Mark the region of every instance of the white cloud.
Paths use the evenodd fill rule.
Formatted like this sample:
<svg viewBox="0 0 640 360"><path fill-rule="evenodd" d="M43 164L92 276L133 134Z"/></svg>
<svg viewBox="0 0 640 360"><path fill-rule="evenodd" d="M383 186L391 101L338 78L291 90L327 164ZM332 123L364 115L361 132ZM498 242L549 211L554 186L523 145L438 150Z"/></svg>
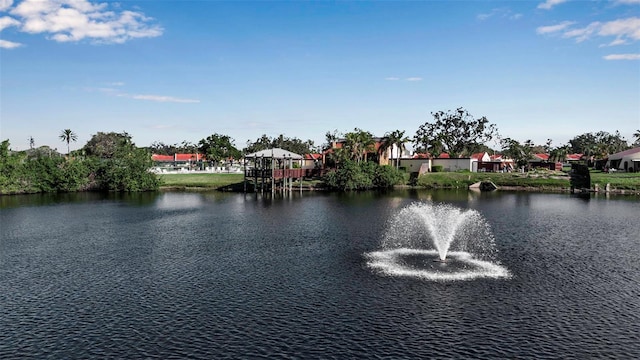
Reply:
<svg viewBox="0 0 640 360"><path fill-rule="evenodd" d="M10 8L13 3L13 0L0 0L0 11L4 11Z"/></svg>
<svg viewBox="0 0 640 360"><path fill-rule="evenodd" d="M542 9L548 10L555 6L565 2L568 0L546 0L545 2L538 5L537 8Z"/></svg>
<svg viewBox="0 0 640 360"><path fill-rule="evenodd" d="M539 34L552 34L559 33L564 38L568 38L575 39L577 43L596 37L616 37L608 44L600 46L613 46L626 44L640 40L640 17L629 17L631 18L620 19L604 22L593 22L584 27L578 28L570 28L576 23L571 21L565 21L559 24L555 25L539 27L535 30Z"/></svg>
<svg viewBox="0 0 640 360"><path fill-rule="evenodd" d="M640 54L610 54L612 55L607 55L603 57L606 60L640 60Z"/></svg>
<svg viewBox="0 0 640 360"><path fill-rule="evenodd" d="M603 23L599 31L599 35L604 36L616 36L620 38L629 38L633 40L640 40L640 17L630 17L632 18L614 20L606 23Z"/></svg>
<svg viewBox="0 0 640 360"><path fill-rule="evenodd" d="M9 49L17 48L18 47L22 46L22 44L5 40L0 39L0 48Z"/></svg>
<svg viewBox="0 0 640 360"><path fill-rule="evenodd" d="M103 3L92 3L86 0L23 0L9 12L20 21L20 30L31 34L45 33L50 34L50 39L60 42L75 42L87 39L95 43L123 43L134 38L153 37L161 36L163 30L158 24L151 24L153 20L140 12L132 11L108 11L109 6L119 8L115 4Z"/></svg>
<svg viewBox="0 0 640 360"><path fill-rule="evenodd" d="M520 19L523 15L519 13L514 14L511 10L504 8L494 8L488 13L478 14L476 17L478 20L483 21L488 19L494 17L506 18L510 20L516 20Z"/></svg>
<svg viewBox="0 0 640 360"><path fill-rule="evenodd" d="M384 79L388 81L398 81L402 80L410 82L421 81L424 79L421 77L409 77L402 79L398 77L388 77Z"/></svg>
<svg viewBox="0 0 640 360"><path fill-rule="evenodd" d="M126 84L123 82L112 82L107 84L111 87L89 87L85 88L85 91L90 92L99 92L109 96L113 96L137 100L143 100L159 102L188 103L198 103L201 101L197 99L193 99L179 98L170 96L146 94L132 94L123 92L122 87Z"/></svg>
<svg viewBox="0 0 640 360"><path fill-rule="evenodd" d="M563 30L569 27L574 24L576 23L572 21L564 21L556 25L545 26L539 27L535 31L539 34L546 34L558 32Z"/></svg>
<svg viewBox="0 0 640 360"><path fill-rule="evenodd" d="M581 42L587 40L591 35L597 31L601 24L598 22L593 22L584 28L568 30L561 35L565 38L575 38L576 42Z"/></svg>
<svg viewBox="0 0 640 360"><path fill-rule="evenodd" d="M8 16L5 16L0 18L0 31L1 31L8 27L12 26L16 26L20 25L20 22L15 19Z"/></svg>
<svg viewBox="0 0 640 360"><path fill-rule="evenodd" d="M118 94L118 96L129 98L137 100L144 100L160 102L186 103L199 103L201 100L193 99L188 99L176 98L171 96L153 95L131 94Z"/></svg>

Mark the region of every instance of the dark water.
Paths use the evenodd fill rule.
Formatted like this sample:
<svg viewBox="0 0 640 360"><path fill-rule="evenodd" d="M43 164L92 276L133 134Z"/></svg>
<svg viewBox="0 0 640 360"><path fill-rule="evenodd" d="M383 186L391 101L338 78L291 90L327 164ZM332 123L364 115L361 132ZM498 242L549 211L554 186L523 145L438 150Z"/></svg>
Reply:
<svg viewBox="0 0 640 360"><path fill-rule="evenodd" d="M390 359L409 358L577 358L640 358L640 202L632 198L593 198L586 200L565 195L508 193L479 196L467 193L400 192L383 195L369 194L336 195L305 194L283 199L265 199L253 195L172 193L111 196L91 195L0 197L0 358L161 358L252 358ZM466 281L430 281L416 277L387 276L368 268L366 254L379 249L387 219L413 201L448 202L458 207L475 209L484 217L495 235L496 259L509 270L511 278L484 278Z"/></svg>

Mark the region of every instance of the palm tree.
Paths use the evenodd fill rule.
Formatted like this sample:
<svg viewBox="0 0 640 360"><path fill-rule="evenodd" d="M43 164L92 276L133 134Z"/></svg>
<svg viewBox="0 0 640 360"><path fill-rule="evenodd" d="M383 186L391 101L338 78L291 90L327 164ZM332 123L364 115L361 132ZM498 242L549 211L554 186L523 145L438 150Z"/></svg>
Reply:
<svg viewBox="0 0 640 360"><path fill-rule="evenodd" d="M77 136L72 130L68 129L64 129L60 134L59 137L62 141L67 143L68 151L67 155L69 155L70 151L69 149L69 145L71 141L76 142L77 140Z"/></svg>
<svg viewBox="0 0 640 360"><path fill-rule="evenodd" d="M549 159L550 161L565 162L567 154L568 154L569 150L567 145L566 145L551 149Z"/></svg>
<svg viewBox="0 0 640 360"><path fill-rule="evenodd" d="M396 168L399 168L399 159L402 152L406 149L405 144L409 139L408 137L404 137L405 131L396 130L389 133L385 134L385 138L381 147L384 151L389 148L391 149L391 159L394 159L394 147L398 148L399 153L397 154L396 163Z"/></svg>
<svg viewBox="0 0 640 360"><path fill-rule="evenodd" d="M636 131L633 136L634 136L635 140L635 144L639 146L640 146L640 129L638 130L636 130Z"/></svg>

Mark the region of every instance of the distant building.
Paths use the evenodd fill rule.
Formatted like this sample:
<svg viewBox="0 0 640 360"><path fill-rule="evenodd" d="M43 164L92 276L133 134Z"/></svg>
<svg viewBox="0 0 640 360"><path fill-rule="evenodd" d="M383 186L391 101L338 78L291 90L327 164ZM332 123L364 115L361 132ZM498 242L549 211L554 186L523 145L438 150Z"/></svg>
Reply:
<svg viewBox="0 0 640 360"><path fill-rule="evenodd" d="M178 171L183 170L190 170L204 166L203 162L207 160L203 154L193 153L195 154L182 154L166 155L152 154L152 160L154 161L154 165L157 169L164 170Z"/></svg>
<svg viewBox="0 0 640 360"><path fill-rule="evenodd" d="M640 147L630 149L616 153L608 156L606 167L609 169L615 169L621 171L632 172L636 172L640 171Z"/></svg>
<svg viewBox="0 0 640 360"><path fill-rule="evenodd" d="M373 137L373 146L365 153L363 152L367 159L377 159L377 163L380 165L394 165L396 160L403 158L407 158L411 156L409 152L406 148L401 151L399 147L395 144L383 151L380 151L386 138L384 137ZM327 156L335 151L335 149L339 149L344 147L346 143L346 139L338 139L331 144L331 147L323 151L323 164L326 164Z"/></svg>

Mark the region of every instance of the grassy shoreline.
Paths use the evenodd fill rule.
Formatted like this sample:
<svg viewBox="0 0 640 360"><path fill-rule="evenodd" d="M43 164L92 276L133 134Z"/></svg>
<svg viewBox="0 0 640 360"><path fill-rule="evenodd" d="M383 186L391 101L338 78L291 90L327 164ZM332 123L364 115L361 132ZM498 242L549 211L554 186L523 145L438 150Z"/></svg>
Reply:
<svg viewBox="0 0 640 360"><path fill-rule="evenodd" d="M514 191L567 192L571 191L568 173L547 171L532 171L527 173L486 173L454 172L428 173L418 178L416 184L412 187L432 189L466 189L472 184L482 181L490 181L497 185L501 190ZM160 175L161 183L161 190L167 191L176 190L212 190L243 191L243 174L207 173L205 174L168 174ZM592 190L604 191L608 183L610 186L610 192L640 195L640 173L618 173L610 174L595 171L591 173ZM304 189L321 189L312 182L305 182Z"/></svg>

